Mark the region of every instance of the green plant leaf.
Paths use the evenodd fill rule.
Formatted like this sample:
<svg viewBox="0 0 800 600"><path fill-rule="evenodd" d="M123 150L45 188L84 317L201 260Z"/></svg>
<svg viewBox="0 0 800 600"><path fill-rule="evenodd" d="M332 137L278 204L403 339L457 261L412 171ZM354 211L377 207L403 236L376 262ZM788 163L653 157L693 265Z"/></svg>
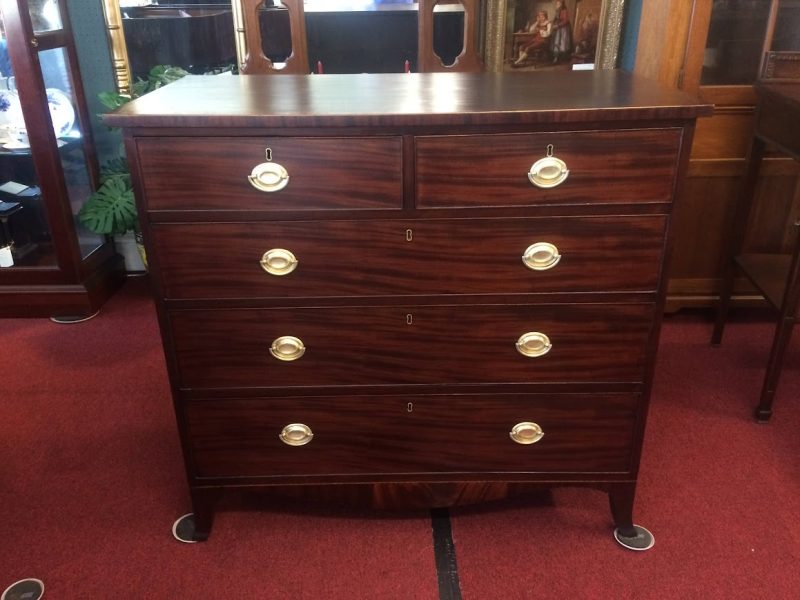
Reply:
<svg viewBox="0 0 800 600"><path fill-rule="evenodd" d="M85 202L78 215L79 220L90 230L100 234L117 235L139 230L135 201L128 164L124 156L117 156L106 161L101 168L100 179L100 186ZM97 97L108 108L114 110L132 100L189 74L183 68L166 65L157 65L150 70L147 80L140 79L132 84L130 96L112 92L101 92Z"/></svg>
<svg viewBox="0 0 800 600"><path fill-rule="evenodd" d="M98 94L98 98L103 105L112 110L116 109L130 101L132 97L115 92L105 91Z"/></svg>
<svg viewBox="0 0 800 600"><path fill-rule="evenodd" d="M129 176L119 175L105 180L98 190L91 195L81 209L78 215L81 222L90 230L102 234L119 235L131 230L135 229L137 216L133 191L130 185Z"/></svg>
<svg viewBox="0 0 800 600"><path fill-rule="evenodd" d="M131 94L133 98L137 98L141 96L150 91L149 86L150 86L149 81L140 79L133 83L131 87Z"/></svg>
<svg viewBox="0 0 800 600"><path fill-rule="evenodd" d="M129 176L129 171L127 161L124 157L115 157L107 161L101 166L100 179L101 185L106 179L117 176Z"/></svg>

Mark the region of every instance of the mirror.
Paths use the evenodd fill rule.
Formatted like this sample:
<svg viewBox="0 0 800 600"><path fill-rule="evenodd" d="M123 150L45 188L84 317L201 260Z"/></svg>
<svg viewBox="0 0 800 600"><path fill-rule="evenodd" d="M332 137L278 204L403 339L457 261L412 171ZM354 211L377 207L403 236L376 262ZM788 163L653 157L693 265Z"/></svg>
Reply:
<svg viewBox="0 0 800 600"><path fill-rule="evenodd" d="M247 73L307 73L311 72L346 73L451 70L480 70L479 52L487 8L498 0L425 0L421 3L400 0L228 0L128 0L102 0L117 86L124 93L128 92L132 81L146 76L150 68L161 63L179 66L192 73L204 73L231 70Z"/></svg>
<svg viewBox="0 0 800 600"><path fill-rule="evenodd" d="M139 78L146 78L149 71L153 66L163 64L179 66L192 73L204 73L230 69L237 63L237 52L234 33L234 15L230 3L212 3L195 0L161 0L157 3L146 0L102 0L118 89L128 91L132 82Z"/></svg>

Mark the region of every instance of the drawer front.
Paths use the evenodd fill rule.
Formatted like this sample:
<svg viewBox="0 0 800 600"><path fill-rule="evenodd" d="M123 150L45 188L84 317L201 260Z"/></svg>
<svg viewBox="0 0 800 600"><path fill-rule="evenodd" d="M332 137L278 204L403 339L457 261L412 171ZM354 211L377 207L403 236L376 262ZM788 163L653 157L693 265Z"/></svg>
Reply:
<svg viewBox="0 0 800 600"><path fill-rule="evenodd" d="M565 204L640 202L666 202L672 197L681 135L681 129L661 130L567 132L547 133L417 137L416 141L417 207L436 208ZM533 164L546 156L549 144L553 146L553 155L565 163L569 173L566 179L555 187L544 189L534 186L527 176Z"/></svg>
<svg viewBox="0 0 800 600"><path fill-rule="evenodd" d="M205 298L362 296L428 294L466 294L613 291L654 291L658 285L666 217L571 217L565 218L499 219L356 221L154 225L153 230L156 251L166 297L178 299ZM543 258L527 258L531 268L523 262L523 255L531 246L543 253ZM287 260L285 250L296 260L296 266L281 269ZM263 268L260 261L266 254L266 264Z"/></svg>
<svg viewBox="0 0 800 600"><path fill-rule="evenodd" d="M402 205L402 164L401 137L351 138L277 138L141 138L137 140L137 150L142 171L147 205L150 210L270 210L279 211L357 209L400 209ZM285 168L289 177L288 185L279 191L267 192L257 190L248 179L254 167L266 161L266 148L272 150L272 160Z"/></svg>
<svg viewBox="0 0 800 600"><path fill-rule="evenodd" d="M512 395L438 396L318 397L259 399L202 400L185 405L190 444L197 477L356 475L443 472L451 473L502 472L530 473L575 472L627 472L630 468L637 395L595 395L582 394ZM545 435L537 442L523 445L512 440L510 433L516 424L528 422L538 424ZM305 425L313 435L307 444L294 447L281 441L280 433L289 424ZM298 442L309 437L296 428Z"/></svg>
<svg viewBox="0 0 800 600"><path fill-rule="evenodd" d="M572 305L516 305L296 308L173 311L170 316L182 388L203 388L405 384L517 382L639 382L644 379L645 347L649 338L654 310L653 304L576 304ZM523 356L516 346L523 333L544 333L552 347L542 356ZM529 335L524 346L528 351L547 348L545 338ZM301 344L286 337L299 339L305 349L300 357L290 361L274 357L270 348L277 339L281 357L293 359Z"/></svg>

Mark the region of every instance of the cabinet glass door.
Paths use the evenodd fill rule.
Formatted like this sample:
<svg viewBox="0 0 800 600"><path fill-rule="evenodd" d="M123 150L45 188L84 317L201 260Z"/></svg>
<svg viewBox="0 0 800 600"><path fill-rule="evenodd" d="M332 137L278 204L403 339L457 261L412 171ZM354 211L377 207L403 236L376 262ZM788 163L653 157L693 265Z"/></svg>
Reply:
<svg viewBox="0 0 800 600"><path fill-rule="evenodd" d="M60 13L58 0L27 0L27 3L33 27L35 33L39 33L59 30L63 27Z"/></svg>
<svg viewBox="0 0 800 600"><path fill-rule="evenodd" d="M16 88L16 74L8 53L8 40L3 26L0 42L0 131L0 268L27 267L55 267L57 262L45 204L39 184L40 180L33 161L31 143L19 93ZM4 24L0 15L0 25Z"/></svg>
<svg viewBox="0 0 800 600"><path fill-rule="evenodd" d="M52 128L57 139L56 143L59 149L59 157L65 181L66 191L82 257L84 258L104 243L104 237L87 230L77 218L78 213L86 200L93 191L92 180L88 166L91 159L88 155L84 142L84 127L79 114L75 109L78 105L76 94L76 86L72 80L69 66L69 57L66 48L62 47L39 51L39 58L47 99Z"/></svg>
<svg viewBox="0 0 800 600"><path fill-rule="evenodd" d="M778 52L796 52L800 51L800 0L782 0L778 12L775 24L775 30L770 50Z"/></svg>
<svg viewBox="0 0 800 600"><path fill-rule="evenodd" d="M72 268L76 255L85 258L105 243L105 237L86 230L75 216L93 190L94 174L90 167L94 160L90 134L87 146L80 104L80 82L73 79L78 65L68 36L62 29L64 21L63 6L56 0L28 1L25 9L13 13L15 28L2 26L2 44L0 48L0 165L0 249L0 264L5 268ZM19 53L20 41L13 36L24 37L25 19L19 20L28 11L34 34L28 42L31 49L30 60ZM12 62L7 48L15 43L17 49ZM60 244L54 244L54 238L61 238Z"/></svg>
<svg viewBox="0 0 800 600"><path fill-rule="evenodd" d="M748 85L754 83L758 75L764 51L764 42L767 32L772 0L714 0L704 57L700 84L705 85Z"/></svg>

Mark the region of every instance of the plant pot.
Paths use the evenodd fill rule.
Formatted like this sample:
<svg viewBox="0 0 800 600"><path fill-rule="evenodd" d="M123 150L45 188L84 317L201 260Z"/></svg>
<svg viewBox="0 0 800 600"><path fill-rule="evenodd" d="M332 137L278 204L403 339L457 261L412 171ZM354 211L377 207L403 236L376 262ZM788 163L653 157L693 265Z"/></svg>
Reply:
<svg viewBox="0 0 800 600"><path fill-rule="evenodd" d="M145 271L147 270L147 259L146 252L143 240L142 232L135 232L134 236L136 247Z"/></svg>
<svg viewBox="0 0 800 600"><path fill-rule="evenodd" d="M141 236L137 239L137 234L130 232L123 235L114 237L114 241L117 252L124 257L125 270L130 273L141 273L147 271L147 264L143 246L141 244Z"/></svg>

